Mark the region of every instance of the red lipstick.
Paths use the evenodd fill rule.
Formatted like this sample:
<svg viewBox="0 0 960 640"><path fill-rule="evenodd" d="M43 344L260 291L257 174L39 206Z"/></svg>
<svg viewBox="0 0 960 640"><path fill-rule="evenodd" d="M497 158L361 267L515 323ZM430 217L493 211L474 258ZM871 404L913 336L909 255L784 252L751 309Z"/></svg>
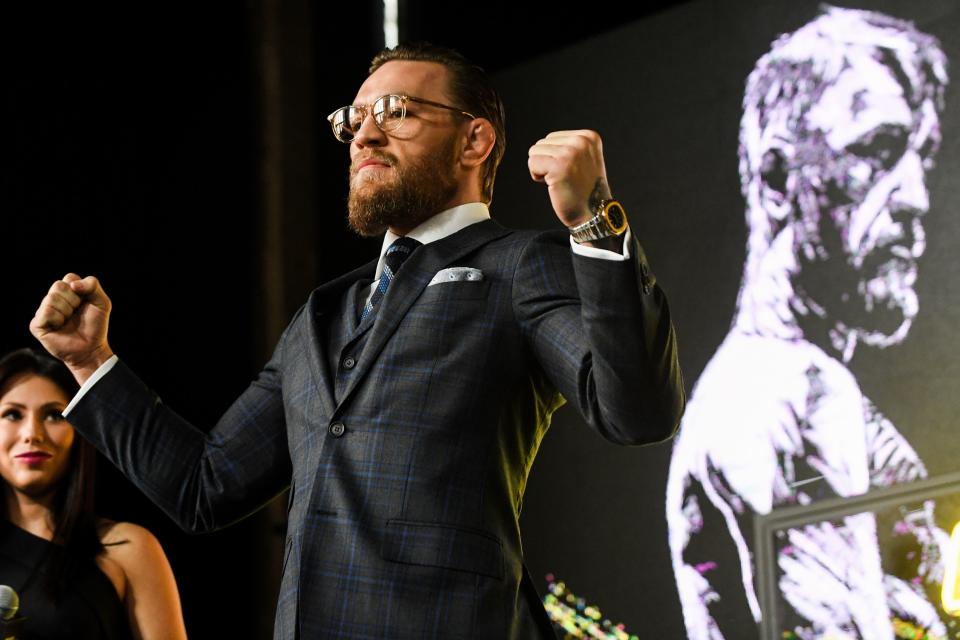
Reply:
<svg viewBox="0 0 960 640"><path fill-rule="evenodd" d="M15 456L16 459L30 464L38 464L52 457L52 455L48 453L40 451L33 451Z"/></svg>

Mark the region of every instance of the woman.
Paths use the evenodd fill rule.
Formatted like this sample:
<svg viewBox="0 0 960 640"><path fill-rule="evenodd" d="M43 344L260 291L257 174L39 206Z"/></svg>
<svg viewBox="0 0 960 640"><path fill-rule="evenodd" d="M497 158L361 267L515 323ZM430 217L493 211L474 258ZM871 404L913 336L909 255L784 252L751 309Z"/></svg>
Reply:
<svg viewBox="0 0 960 640"><path fill-rule="evenodd" d="M175 580L162 548L152 533L134 524L97 519L93 512L93 470L95 451L61 415L78 386L61 363L23 348L0 359L0 474L3 497L0 516L0 583L11 586L20 596L20 614L28 619L18 639L177 639L186 637Z"/></svg>

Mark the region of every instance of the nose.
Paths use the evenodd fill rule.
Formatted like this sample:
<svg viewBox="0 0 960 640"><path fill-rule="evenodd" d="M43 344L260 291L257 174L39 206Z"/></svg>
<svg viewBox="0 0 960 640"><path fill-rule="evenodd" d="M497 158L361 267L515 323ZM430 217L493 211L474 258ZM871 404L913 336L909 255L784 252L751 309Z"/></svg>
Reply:
<svg viewBox="0 0 960 640"><path fill-rule="evenodd" d="M895 210L908 210L915 214L921 214L927 212L929 208L929 196L925 181L925 173L919 155L913 151L908 151L901 161L897 169L900 174L897 185L890 195L891 204Z"/></svg>
<svg viewBox="0 0 960 640"><path fill-rule="evenodd" d="M43 442L47 435L42 415L31 413L23 420L21 428L21 436L24 442Z"/></svg>
<svg viewBox="0 0 960 640"><path fill-rule="evenodd" d="M359 129L355 135L351 144L359 148L370 146L380 146L384 144L386 140L386 136L379 128L374 121L372 114L372 107L369 106Z"/></svg>

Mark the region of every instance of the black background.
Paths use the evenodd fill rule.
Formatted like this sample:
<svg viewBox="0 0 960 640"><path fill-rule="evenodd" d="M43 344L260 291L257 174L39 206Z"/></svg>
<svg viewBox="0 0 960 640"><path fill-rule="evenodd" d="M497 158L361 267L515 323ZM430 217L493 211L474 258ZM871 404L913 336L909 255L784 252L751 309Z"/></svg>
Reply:
<svg viewBox="0 0 960 640"><path fill-rule="evenodd" d="M306 21L282 23L278 47L298 46L292 56L310 65L317 123L304 147L313 156L320 236L308 279L317 284L371 258L379 243L353 238L345 226L347 150L330 136L323 116L335 107L350 102L365 76L370 57L383 46L379 3L336 4L245 2L5 6L0 13L0 237L3 241L0 305L0 353L35 343L26 326L49 284L69 271L99 276L112 300L111 345L170 404L200 427L209 428L258 370L275 335L263 335L261 306L265 294L258 269L263 210L264 107L259 39L265 14L306 16ZM219 533L192 538L182 533L107 463L100 462L97 509L104 516L143 523L161 539L176 573L191 637L269 637L277 587L265 562L283 535L260 515ZM456 3L407 2L402 6L405 36L454 46L493 72L670 5L668 1L614 11L614 1L593 5L605 10L584 21L577 10L540 3L493 2L472 9ZM288 45L283 30L305 30L309 37Z"/></svg>
<svg viewBox="0 0 960 640"><path fill-rule="evenodd" d="M199 425L211 425L259 369L269 340L259 322L264 292L258 272L262 216L263 103L257 41L263 4L251 2L32 10L3 14L0 24L0 210L4 267L0 276L0 352L33 343L26 326L50 282L69 271L98 274L114 302L110 344L168 403ZM551 3L407 3L405 35L454 46L493 73L508 105L508 151L498 177L493 213L511 227L555 226L543 187L528 180L525 151L540 135L557 128L594 127L603 135L612 189L623 202L671 301L689 390L730 325L746 242L735 154L740 104L745 77L777 34L795 29L817 14L817 2L702 1L618 7L607 1L563 8ZM539 584L549 571L640 637L683 637L667 551L663 500L670 445L641 449L614 448L590 432L568 410L561 410L534 468L522 519L528 563ZM909 438L934 474L952 469L957 455L954 432L959 285L954 250L959 229L952 215L959 201L956 81L950 87L939 166L930 176L932 203L920 284L921 312L908 341L892 350L858 354L853 367L865 391ZM100 513L145 524L161 538L176 572L192 637L267 637L276 596L258 559L281 538L255 517L223 532L194 538L182 534L107 464L101 464ZM316 263L311 277L317 283L370 259L380 245L351 237L345 226L347 149L331 138L323 116L352 99L373 53L379 49L376 3L360 6L308 4L310 48L297 53L312 61L317 121L309 147L316 163ZM919 28L941 38L950 61L960 60L960 17L953 1L902 1L846 3L915 19Z"/></svg>

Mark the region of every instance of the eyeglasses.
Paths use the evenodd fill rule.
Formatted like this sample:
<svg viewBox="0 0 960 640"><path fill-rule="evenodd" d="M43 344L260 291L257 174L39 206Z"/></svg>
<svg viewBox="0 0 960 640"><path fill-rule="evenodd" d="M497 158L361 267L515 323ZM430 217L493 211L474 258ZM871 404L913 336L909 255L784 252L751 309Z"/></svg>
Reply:
<svg viewBox="0 0 960 640"><path fill-rule="evenodd" d="M415 102L446 109L465 116L471 119L476 118L473 114L448 105L406 95L389 94L379 97L370 105L351 105L339 108L327 117L331 125L335 137L341 142L350 143L362 126L370 108L376 126L382 131L386 132L395 131L401 127L406 116L407 102Z"/></svg>

